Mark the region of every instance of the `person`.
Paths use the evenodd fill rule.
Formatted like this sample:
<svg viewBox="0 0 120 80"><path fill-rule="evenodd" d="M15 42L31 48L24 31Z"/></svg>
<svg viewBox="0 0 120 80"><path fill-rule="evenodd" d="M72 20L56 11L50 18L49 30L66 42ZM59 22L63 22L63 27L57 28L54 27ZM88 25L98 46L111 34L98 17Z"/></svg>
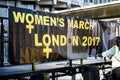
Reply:
<svg viewBox="0 0 120 80"><path fill-rule="evenodd" d="M116 37L116 43L113 47L109 49L104 52L101 53L101 56L104 57L112 57L110 58L112 61L112 76L113 80L120 80L120 37Z"/></svg>

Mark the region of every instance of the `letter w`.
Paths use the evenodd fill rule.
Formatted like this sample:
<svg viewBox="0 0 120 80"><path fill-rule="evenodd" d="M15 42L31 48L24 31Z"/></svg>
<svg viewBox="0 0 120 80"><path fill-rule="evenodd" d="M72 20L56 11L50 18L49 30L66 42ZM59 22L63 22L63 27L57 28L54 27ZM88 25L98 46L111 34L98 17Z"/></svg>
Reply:
<svg viewBox="0 0 120 80"><path fill-rule="evenodd" d="M22 13L13 11L13 14L15 23L18 23L20 19L21 24L22 23L24 23L25 15L25 13Z"/></svg>

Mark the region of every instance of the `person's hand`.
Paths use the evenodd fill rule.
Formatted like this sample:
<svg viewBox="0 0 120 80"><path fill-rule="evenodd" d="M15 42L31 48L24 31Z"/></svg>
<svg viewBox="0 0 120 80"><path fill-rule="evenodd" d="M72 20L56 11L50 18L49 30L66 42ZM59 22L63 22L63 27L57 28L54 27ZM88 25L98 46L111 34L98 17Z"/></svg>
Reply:
<svg viewBox="0 0 120 80"><path fill-rule="evenodd" d="M97 54L97 57L103 58L102 54Z"/></svg>

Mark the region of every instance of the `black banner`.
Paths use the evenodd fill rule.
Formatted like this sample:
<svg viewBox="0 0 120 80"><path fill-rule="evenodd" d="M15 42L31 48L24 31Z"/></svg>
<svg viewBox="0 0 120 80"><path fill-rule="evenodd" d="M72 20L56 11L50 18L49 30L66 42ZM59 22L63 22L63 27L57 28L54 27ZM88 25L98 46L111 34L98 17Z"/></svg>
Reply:
<svg viewBox="0 0 120 80"><path fill-rule="evenodd" d="M86 19L81 18L72 16L65 15L61 15L44 12L38 11L34 11L27 9L16 8L10 7L9 12L10 22L10 57L11 63L28 63L35 62L50 61L57 60L70 59L85 58L92 55L93 56L109 48L109 46L112 46L111 41L112 40L115 38L115 29L117 25L118 24L107 22L101 22L96 20Z"/></svg>

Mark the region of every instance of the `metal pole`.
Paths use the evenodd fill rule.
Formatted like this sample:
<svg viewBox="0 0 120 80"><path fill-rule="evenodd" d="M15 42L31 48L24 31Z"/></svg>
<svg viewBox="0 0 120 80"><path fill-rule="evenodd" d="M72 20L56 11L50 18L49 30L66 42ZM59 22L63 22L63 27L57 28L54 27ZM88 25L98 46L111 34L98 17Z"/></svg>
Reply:
<svg viewBox="0 0 120 80"><path fill-rule="evenodd" d="M69 60L69 66L72 67L72 60Z"/></svg>
<svg viewBox="0 0 120 80"><path fill-rule="evenodd" d="M52 72L52 80L55 80L55 72Z"/></svg>
<svg viewBox="0 0 120 80"><path fill-rule="evenodd" d="M76 75L74 75L76 74L72 75L72 80L76 80Z"/></svg>
<svg viewBox="0 0 120 80"><path fill-rule="evenodd" d="M1 19L1 54L0 55L2 59L1 61L1 65L0 66L4 66L3 61L4 63L3 59L4 61L3 57L4 59L4 45L3 47L4 43L4 35L3 37L4 32L3 21L3 19Z"/></svg>
<svg viewBox="0 0 120 80"><path fill-rule="evenodd" d="M32 71L35 71L36 69L36 63L34 61L32 64Z"/></svg>

